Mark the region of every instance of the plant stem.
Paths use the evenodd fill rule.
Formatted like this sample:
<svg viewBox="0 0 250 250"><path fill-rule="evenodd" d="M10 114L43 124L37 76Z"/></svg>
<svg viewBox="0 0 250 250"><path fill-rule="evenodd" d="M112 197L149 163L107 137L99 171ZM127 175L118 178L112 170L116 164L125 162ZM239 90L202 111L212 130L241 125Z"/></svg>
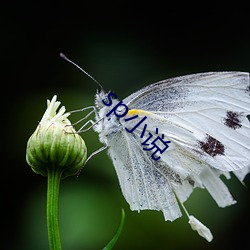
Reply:
<svg viewBox="0 0 250 250"><path fill-rule="evenodd" d="M49 242L50 250L61 250L60 234L59 227L59 210L58 212L59 204L59 192L61 176L63 171L58 167L53 166L55 167L49 167L48 170L47 194L47 220L48 238Z"/></svg>

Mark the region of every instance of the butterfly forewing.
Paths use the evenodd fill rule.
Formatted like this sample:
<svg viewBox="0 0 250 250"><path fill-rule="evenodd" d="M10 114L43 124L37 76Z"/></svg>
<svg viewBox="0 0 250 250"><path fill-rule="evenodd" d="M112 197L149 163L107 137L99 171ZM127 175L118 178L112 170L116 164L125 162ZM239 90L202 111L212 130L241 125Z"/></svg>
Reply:
<svg viewBox="0 0 250 250"><path fill-rule="evenodd" d="M149 111L165 119L166 126L160 125L164 128L167 128L166 134L170 136L174 136L181 141L182 146L191 149L192 153L206 162L212 167L226 171L232 171L249 167L250 143L250 128L247 116L250 111L249 78L248 73L236 72L219 72L217 73L207 73L197 74L174 78L153 84L146 87L133 94L124 100L130 109L140 109ZM190 136L193 137L192 145L190 148L190 141L182 141L186 138L181 138L181 134L178 130L177 127L190 132Z"/></svg>

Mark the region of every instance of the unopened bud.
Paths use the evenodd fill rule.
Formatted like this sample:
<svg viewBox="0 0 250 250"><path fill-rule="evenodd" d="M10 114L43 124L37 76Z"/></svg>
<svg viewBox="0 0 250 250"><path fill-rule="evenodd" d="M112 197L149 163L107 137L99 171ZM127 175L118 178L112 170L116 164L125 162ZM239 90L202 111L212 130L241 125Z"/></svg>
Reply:
<svg viewBox="0 0 250 250"><path fill-rule="evenodd" d="M87 157L87 151L85 143L79 134L77 134L67 117L71 114L69 113L65 113L66 109L63 105L57 113L56 112L61 102L56 101L57 96L54 96L51 101L47 100L47 109L44 114L41 121L34 132L29 139L27 145L26 159L28 164L29 164L34 172L46 176L48 172L49 168L60 168L59 170L63 172L62 177L65 177L77 174L83 165Z"/></svg>

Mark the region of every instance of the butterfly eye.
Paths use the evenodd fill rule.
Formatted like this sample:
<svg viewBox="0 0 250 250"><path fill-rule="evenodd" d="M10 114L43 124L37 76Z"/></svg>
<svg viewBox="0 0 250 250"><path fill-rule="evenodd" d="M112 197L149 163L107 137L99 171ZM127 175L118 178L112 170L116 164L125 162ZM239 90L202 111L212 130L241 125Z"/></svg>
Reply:
<svg viewBox="0 0 250 250"><path fill-rule="evenodd" d="M108 97L106 95L103 100L103 102L107 103L108 101Z"/></svg>

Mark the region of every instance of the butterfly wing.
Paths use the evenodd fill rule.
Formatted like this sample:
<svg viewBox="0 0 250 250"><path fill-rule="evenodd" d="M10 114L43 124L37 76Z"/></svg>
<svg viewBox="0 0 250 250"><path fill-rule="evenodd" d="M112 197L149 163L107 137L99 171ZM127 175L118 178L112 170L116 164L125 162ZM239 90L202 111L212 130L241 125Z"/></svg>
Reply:
<svg viewBox="0 0 250 250"><path fill-rule="evenodd" d="M150 159L152 167L151 175L157 176L160 181L159 184L168 185L168 188L173 191L181 202L184 202L192 192L195 187L206 188L220 207L224 207L235 203L235 202L228 189L219 176L224 173L223 172L212 167L208 162L204 161L196 151L194 141L196 141L196 134L191 131L172 123L169 123L166 119L154 114L147 116L147 134L141 138L143 131L143 126L139 126L132 134L136 141L136 144L131 145L131 149L136 156L143 161L146 159ZM160 136L164 135L164 141L171 141L166 151L159 155L160 159L156 161L151 157L156 148L150 151L143 151L148 146L142 146L141 143L148 137L149 133L156 134L156 129L160 132ZM136 126L136 123L143 118L143 112L138 117L138 118L123 123L123 125L130 129ZM154 139L150 139L148 148L151 148L151 143ZM124 146L122 151L126 152L126 147ZM132 168L136 167L135 164L131 164ZM228 178L227 172L225 172L226 177ZM139 147L141 151L137 151ZM169 180L164 182L161 180ZM158 204L161 202L159 199ZM128 157L134 157L132 155ZM150 185L148 187L150 190Z"/></svg>
<svg viewBox="0 0 250 250"><path fill-rule="evenodd" d="M110 146L108 152L114 164L122 191L125 198L130 205L131 210L136 210L138 211L147 209L154 210L159 210L163 211L166 220L170 220L172 221L181 216L181 213L173 190L170 183L171 179L178 179L174 172L171 172L171 169L166 166L164 168L166 175L164 176L159 173L155 165L156 163L142 148L139 144L135 136L124 131L120 133L112 134L108 139Z"/></svg>
<svg viewBox="0 0 250 250"><path fill-rule="evenodd" d="M163 81L147 86L122 101L131 109L125 119L135 114L139 115L137 119L128 120L120 119L121 124L129 130L133 129L140 120L147 116L145 122L147 126L145 138L141 138L144 128L142 123L131 134L125 130L118 133L111 133L107 137L110 146L109 153L113 161L123 193L132 210L139 210L150 209L163 211L166 220L173 220L181 216L176 196L182 204L189 196L195 187L206 188L220 207L225 207L235 202L228 189L220 178L221 173L230 178L228 171L233 171L241 181L249 171L250 140L249 123L246 117L250 112L249 82L248 73L232 72L212 73L198 74L175 78ZM152 152L145 150L141 144L148 134L156 135L156 127L165 139L171 141L167 150L160 155L160 159L156 162L152 157Z"/></svg>
<svg viewBox="0 0 250 250"><path fill-rule="evenodd" d="M207 73L197 74L174 78L153 84L146 87L133 94L123 101L130 109L143 110L149 111L165 119L166 123L176 125L171 129L165 133L172 135L172 140L180 141L178 143L214 168L224 171L231 171L244 169L249 169L250 164L249 160L250 150L250 124L246 116L250 113L250 92L249 77L248 73L236 72L213 72ZM193 141L188 143L176 132L176 127L184 128L183 130L190 131L194 136ZM237 171L238 175L243 176L242 171Z"/></svg>

